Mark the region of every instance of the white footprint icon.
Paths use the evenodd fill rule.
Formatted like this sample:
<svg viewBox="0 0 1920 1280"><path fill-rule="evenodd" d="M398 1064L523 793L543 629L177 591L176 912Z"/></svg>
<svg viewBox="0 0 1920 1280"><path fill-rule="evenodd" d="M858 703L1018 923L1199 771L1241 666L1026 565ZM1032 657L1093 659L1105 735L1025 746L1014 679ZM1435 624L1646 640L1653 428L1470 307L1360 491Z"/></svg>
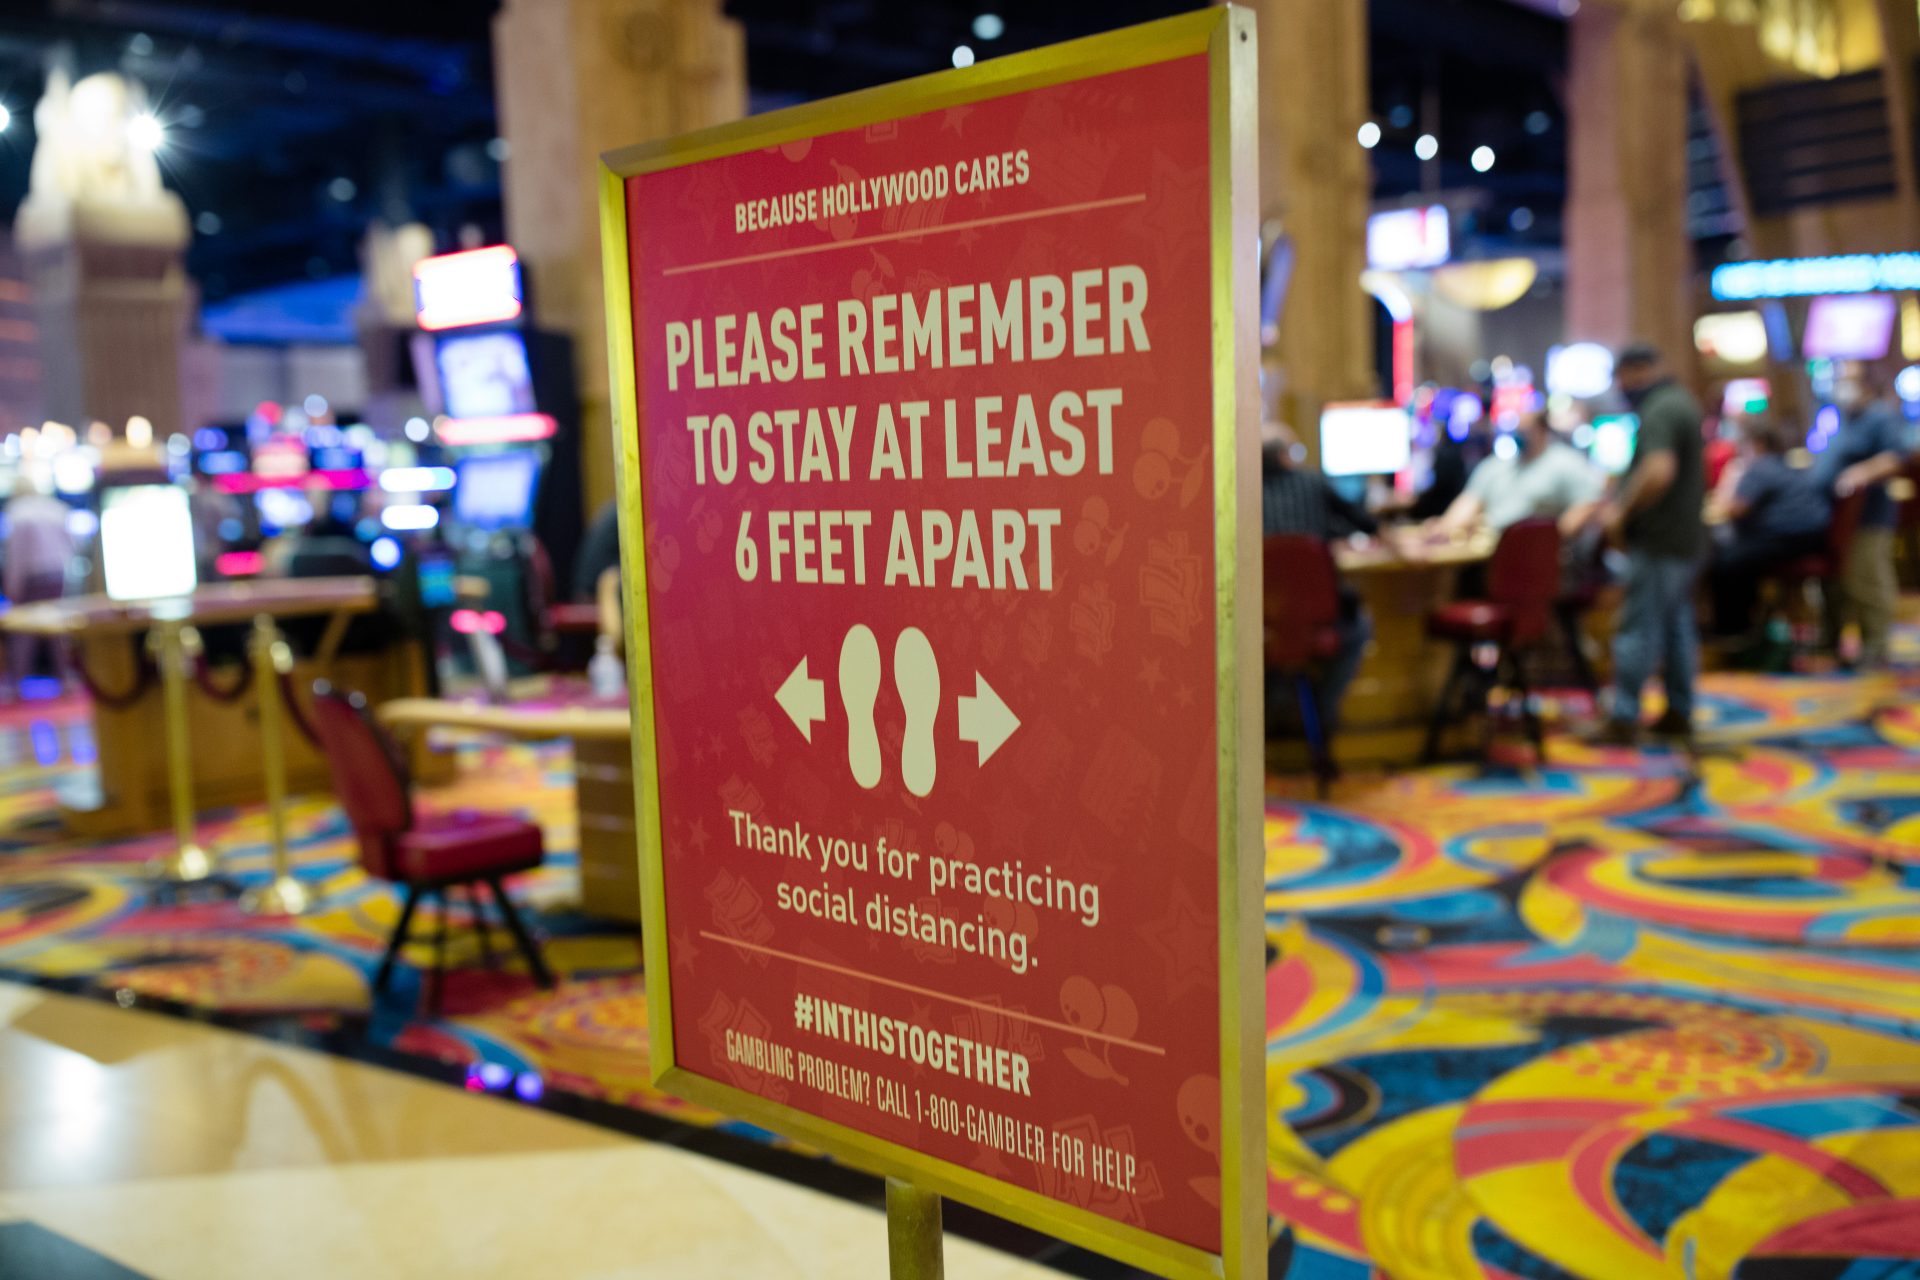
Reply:
<svg viewBox="0 0 1920 1280"><path fill-rule="evenodd" d="M936 775L936 751L933 734L933 723L940 704L941 685L937 660L930 642L919 629L909 627L897 639L894 656L894 677L907 717L902 753L902 775L908 790L916 796L925 797L932 791Z"/></svg>
<svg viewBox="0 0 1920 1280"><path fill-rule="evenodd" d="M853 777L863 789L873 789L878 785L882 771L882 757L875 723L874 710L881 680L880 653L874 633L863 623L850 628L843 642L839 664L840 693L849 725L848 756Z"/></svg>

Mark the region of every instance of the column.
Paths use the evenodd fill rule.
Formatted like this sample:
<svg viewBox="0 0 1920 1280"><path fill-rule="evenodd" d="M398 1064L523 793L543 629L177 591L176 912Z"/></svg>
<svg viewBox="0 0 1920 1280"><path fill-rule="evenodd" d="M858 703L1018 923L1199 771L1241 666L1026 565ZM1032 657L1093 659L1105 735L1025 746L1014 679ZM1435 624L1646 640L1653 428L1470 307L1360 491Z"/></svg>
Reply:
<svg viewBox="0 0 1920 1280"><path fill-rule="evenodd" d="M1373 359L1373 302L1358 283L1365 266L1365 228L1371 200L1371 171L1356 134L1368 115L1367 6L1347 0L1258 0L1260 205L1263 228L1276 228L1290 245L1293 258L1290 283L1279 320L1278 346L1267 353L1268 376L1280 378L1279 410L1317 459L1319 411L1328 400L1371 397L1380 390Z"/></svg>
<svg viewBox="0 0 1920 1280"><path fill-rule="evenodd" d="M97 418L121 432L132 415L148 418L158 440L191 427L182 412L182 364L190 302L183 257L190 235L185 207L177 195L163 188L154 155L134 145L127 126L146 105L141 89L111 73L93 74L73 84L64 69L54 69L34 113L37 138L31 165L29 192L15 219L14 238L31 287L43 359L45 412L82 432Z"/></svg>
<svg viewBox="0 0 1920 1280"><path fill-rule="evenodd" d="M1588 0L1569 21L1569 194L1566 205L1567 337L1618 346L1630 340L1652 341L1683 374L1692 364L1690 284L1694 273L1685 217L1688 61L1680 23L1661 7L1629 12L1601 0Z"/></svg>
<svg viewBox="0 0 1920 1280"><path fill-rule="evenodd" d="M722 13L722 0L507 0L493 25L501 133L510 148L503 175L507 235L521 256L538 322L569 333L574 340L581 409L583 499L587 516L613 495L615 484L599 254L597 161L605 151L740 118L746 109L745 49L742 29Z"/></svg>

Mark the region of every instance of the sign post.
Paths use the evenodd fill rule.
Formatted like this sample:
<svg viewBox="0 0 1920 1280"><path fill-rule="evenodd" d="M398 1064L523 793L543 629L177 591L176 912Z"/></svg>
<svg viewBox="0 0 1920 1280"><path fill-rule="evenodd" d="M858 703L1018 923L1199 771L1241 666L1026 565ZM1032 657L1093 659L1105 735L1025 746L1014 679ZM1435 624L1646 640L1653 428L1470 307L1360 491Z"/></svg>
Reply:
<svg viewBox="0 0 1920 1280"><path fill-rule="evenodd" d="M1265 1274L1259 588L1252 16L1222 6L609 154L602 164L602 232L616 431L653 1073L661 1086L887 1176L892 1274L922 1280L940 1275L940 1197L952 1197L1170 1278Z"/></svg>

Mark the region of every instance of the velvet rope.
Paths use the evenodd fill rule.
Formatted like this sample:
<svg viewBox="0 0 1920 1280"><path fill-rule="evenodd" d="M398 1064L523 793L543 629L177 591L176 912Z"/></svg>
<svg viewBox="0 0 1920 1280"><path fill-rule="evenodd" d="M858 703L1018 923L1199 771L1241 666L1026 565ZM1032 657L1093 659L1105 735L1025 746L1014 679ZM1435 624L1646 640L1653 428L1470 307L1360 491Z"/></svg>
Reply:
<svg viewBox="0 0 1920 1280"><path fill-rule="evenodd" d="M251 663L243 664L241 671L230 687L222 689L213 680L210 666L202 656L194 662L194 678L201 691L213 700L224 703L236 702L247 693L252 684L253 674Z"/></svg>
<svg viewBox="0 0 1920 1280"><path fill-rule="evenodd" d="M157 671L151 663L143 660L136 662L136 674L131 688L123 693L110 693L98 685L87 668L83 657L75 656L75 669L91 700L103 707L117 711L131 708L151 687Z"/></svg>
<svg viewBox="0 0 1920 1280"><path fill-rule="evenodd" d="M320 741L306 710L299 697L291 671L284 671L277 674L282 701L290 719L302 735L311 744L319 748Z"/></svg>

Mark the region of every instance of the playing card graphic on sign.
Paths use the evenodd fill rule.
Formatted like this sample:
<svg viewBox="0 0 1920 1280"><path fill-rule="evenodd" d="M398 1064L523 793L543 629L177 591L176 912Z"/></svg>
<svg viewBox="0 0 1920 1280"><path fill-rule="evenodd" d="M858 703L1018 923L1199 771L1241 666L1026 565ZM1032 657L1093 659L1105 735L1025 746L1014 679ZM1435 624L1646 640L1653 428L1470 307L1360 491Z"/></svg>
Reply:
<svg viewBox="0 0 1920 1280"><path fill-rule="evenodd" d="M629 604L649 863L649 992L668 1084L872 1164L1168 1271L1198 1274L1241 1247L1248 1143L1263 1143L1236 1003L1258 936L1242 937L1240 734L1247 714L1240 517L1234 260L1226 72L1251 23L1219 9L1108 39L1007 60L1027 75L946 76L821 107L805 129L781 116L610 159L609 238L622 421Z"/></svg>

